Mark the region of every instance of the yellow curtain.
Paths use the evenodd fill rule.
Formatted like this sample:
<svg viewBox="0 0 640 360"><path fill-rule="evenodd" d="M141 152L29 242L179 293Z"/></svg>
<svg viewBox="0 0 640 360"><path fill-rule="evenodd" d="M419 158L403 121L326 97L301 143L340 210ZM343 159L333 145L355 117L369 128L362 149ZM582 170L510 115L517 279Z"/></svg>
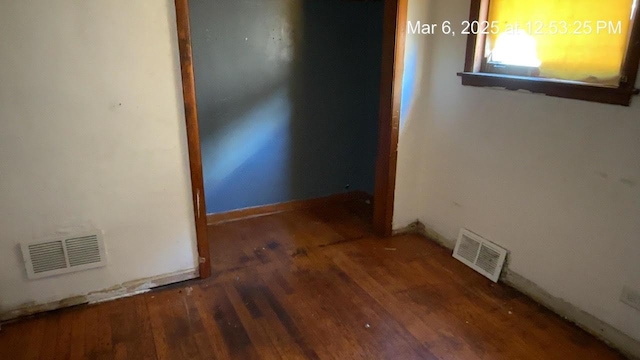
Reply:
<svg viewBox="0 0 640 360"><path fill-rule="evenodd" d="M501 34L514 29L516 24L518 29L526 32L536 40L538 58L541 62L539 74L543 77L614 85L619 82L621 66L627 46L633 0L490 0L489 22L497 21L497 26L488 38L490 50L494 47L497 39Z"/></svg>

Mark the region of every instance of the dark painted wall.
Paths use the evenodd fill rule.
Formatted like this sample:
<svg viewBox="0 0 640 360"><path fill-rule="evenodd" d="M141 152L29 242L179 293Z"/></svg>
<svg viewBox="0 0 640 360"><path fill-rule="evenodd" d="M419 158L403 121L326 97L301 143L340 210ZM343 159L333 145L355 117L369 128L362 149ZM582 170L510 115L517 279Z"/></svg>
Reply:
<svg viewBox="0 0 640 360"><path fill-rule="evenodd" d="M213 213L253 206L324 196L351 190L373 191L377 130L383 7L382 1L362 3L338 0L190 0L197 97L200 125L207 211Z"/></svg>

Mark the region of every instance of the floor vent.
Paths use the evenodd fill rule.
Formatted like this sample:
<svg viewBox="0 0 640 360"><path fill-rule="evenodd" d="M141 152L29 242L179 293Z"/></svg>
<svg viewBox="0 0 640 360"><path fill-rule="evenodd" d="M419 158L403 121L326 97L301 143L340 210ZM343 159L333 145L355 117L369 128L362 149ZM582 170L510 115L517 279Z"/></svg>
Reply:
<svg viewBox="0 0 640 360"><path fill-rule="evenodd" d="M507 251L485 239L465 229L461 229L454 251L453 257L464 263L478 272L497 283L506 257Z"/></svg>
<svg viewBox="0 0 640 360"><path fill-rule="evenodd" d="M34 279L89 269L104 266L106 265L106 256L103 241L102 234L98 232L92 233L77 234L73 236L21 244L22 253L25 263L28 279Z"/></svg>

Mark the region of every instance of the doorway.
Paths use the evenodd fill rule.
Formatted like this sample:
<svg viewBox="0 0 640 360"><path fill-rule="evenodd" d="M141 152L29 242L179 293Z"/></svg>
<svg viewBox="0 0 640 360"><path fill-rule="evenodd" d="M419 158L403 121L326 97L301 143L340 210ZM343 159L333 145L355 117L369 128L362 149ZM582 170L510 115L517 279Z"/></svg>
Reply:
<svg viewBox="0 0 640 360"><path fill-rule="evenodd" d="M373 224L377 234L391 234L404 39L406 18L406 0L359 2L339 1L319 2L306 0L257 2L176 0L176 10L186 116L201 278L210 274L207 214L298 199L309 199L354 189L373 194ZM219 28L198 18L208 14L220 14ZM226 51L216 51L215 47L199 46L208 42L221 43ZM375 19L376 10L380 16L377 24L366 19ZM217 160L203 165L203 157ZM371 16L357 16L359 11L367 11ZM344 35L350 26L351 37ZM197 81L200 77L214 81ZM247 192L252 187L259 191Z"/></svg>

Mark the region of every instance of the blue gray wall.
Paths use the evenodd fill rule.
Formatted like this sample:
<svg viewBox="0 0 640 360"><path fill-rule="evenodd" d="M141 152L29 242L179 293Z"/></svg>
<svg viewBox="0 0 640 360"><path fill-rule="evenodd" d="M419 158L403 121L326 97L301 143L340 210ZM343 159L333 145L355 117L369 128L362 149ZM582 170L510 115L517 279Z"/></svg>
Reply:
<svg viewBox="0 0 640 360"><path fill-rule="evenodd" d="M353 190L373 191L377 134L383 6L383 1L361 3L338 0L190 0L194 60L207 211L213 213L248 207L323 196Z"/></svg>

